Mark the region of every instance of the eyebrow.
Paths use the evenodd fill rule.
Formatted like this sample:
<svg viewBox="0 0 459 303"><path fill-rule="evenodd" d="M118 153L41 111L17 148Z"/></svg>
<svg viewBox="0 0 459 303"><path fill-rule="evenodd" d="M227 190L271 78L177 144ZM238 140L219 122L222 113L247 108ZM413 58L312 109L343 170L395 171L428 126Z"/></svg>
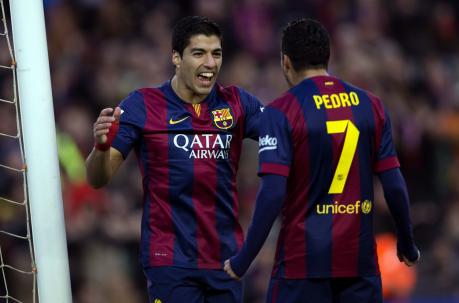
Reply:
<svg viewBox="0 0 459 303"><path fill-rule="evenodd" d="M206 50L202 48L193 48L189 51L191 52L195 52L198 51L202 52L206 52ZM217 48L212 50L210 51L212 52L222 52L222 48Z"/></svg>

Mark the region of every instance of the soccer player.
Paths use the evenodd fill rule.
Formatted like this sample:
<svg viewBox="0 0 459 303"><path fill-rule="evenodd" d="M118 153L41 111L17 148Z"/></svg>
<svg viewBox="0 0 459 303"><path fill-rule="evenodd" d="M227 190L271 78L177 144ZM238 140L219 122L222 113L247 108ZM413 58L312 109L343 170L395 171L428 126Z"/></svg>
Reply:
<svg viewBox="0 0 459 303"><path fill-rule="evenodd" d="M262 107L257 99L245 91L235 86L223 87L215 83L222 63L222 39L219 27L204 17L195 16L182 19L174 26L172 37L172 62L175 66L175 76L158 87L141 88L135 91L122 101L119 107L103 109L94 125L95 147L86 161L89 184L95 187L101 187L108 183L130 151L134 148L142 176L144 194L143 215L141 225L141 260L147 280L150 302L187 303L203 302L234 303L242 301L242 284L230 278L222 269L224 261L236 253L242 245L243 237L242 230L238 222L238 202L236 188L236 176L243 138L259 139L258 122Z"/></svg>
<svg viewBox="0 0 459 303"><path fill-rule="evenodd" d="M409 266L413 265L421 256L414 242L410 220L408 195L404 179L401 173L391 134L391 122L383 104L376 96L328 74L327 69L330 54L329 35L321 24L311 19L300 19L288 24L282 34L282 68L290 88L285 94L266 107L260 123L259 153L260 159L259 173L263 178L248 236L240 252L225 263L224 270L234 278L242 277L263 244L276 217L282 212L282 222L268 295L267 302L303 303L308 302L319 303L326 302L373 303L382 302L381 285L373 229L374 196L373 191L373 174L377 174L382 183L386 200L395 222L398 239L398 258Z"/></svg>

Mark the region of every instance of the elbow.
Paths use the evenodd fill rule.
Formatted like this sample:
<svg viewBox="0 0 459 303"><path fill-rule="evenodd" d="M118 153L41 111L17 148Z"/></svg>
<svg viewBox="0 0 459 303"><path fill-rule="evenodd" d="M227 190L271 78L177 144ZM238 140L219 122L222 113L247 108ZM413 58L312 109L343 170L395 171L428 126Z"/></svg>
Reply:
<svg viewBox="0 0 459 303"><path fill-rule="evenodd" d="M103 183L98 183L92 182L88 182L89 185L94 189L100 189L102 188L107 184Z"/></svg>
<svg viewBox="0 0 459 303"><path fill-rule="evenodd" d="M87 183L94 189L99 189L105 186L109 182L104 182L101 180L96 180L89 177L87 177Z"/></svg>

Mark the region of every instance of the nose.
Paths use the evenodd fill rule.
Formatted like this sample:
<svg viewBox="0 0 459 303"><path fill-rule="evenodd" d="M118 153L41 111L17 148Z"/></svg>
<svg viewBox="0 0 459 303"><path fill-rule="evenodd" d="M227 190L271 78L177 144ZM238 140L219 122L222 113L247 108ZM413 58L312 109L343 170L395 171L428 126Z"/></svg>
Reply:
<svg viewBox="0 0 459 303"><path fill-rule="evenodd" d="M217 64L216 60L212 54L207 54L205 59L204 66L208 68L214 68Z"/></svg>

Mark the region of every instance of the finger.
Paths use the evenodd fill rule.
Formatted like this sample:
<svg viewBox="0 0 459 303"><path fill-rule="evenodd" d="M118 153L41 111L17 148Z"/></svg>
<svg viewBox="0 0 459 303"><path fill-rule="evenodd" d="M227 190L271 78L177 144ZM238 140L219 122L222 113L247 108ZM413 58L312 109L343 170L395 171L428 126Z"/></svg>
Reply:
<svg viewBox="0 0 459 303"><path fill-rule="evenodd" d="M96 131L104 129L109 129L111 127L112 123L98 123L100 124L96 124L94 128L95 132Z"/></svg>
<svg viewBox="0 0 459 303"><path fill-rule="evenodd" d="M240 279L234 272L231 267L230 261L228 260L226 260L224 264L224 269L227 274L232 278L238 280Z"/></svg>
<svg viewBox="0 0 459 303"><path fill-rule="evenodd" d="M121 109L120 107L116 107L114 111L113 116L115 119L115 121L119 121L119 120L121 113Z"/></svg>
<svg viewBox="0 0 459 303"><path fill-rule="evenodd" d="M96 120L96 124L99 123L105 123L110 122L110 123L115 121L115 118L112 116L101 116Z"/></svg>
<svg viewBox="0 0 459 303"><path fill-rule="evenodd" d="M113 108L104 108L100 113L99 117L100 116L108 116L112 114L113 110Z"/></svg>
<svg viewBox="0 0 459 303"><path fill-rule="evenodd" d="M101 129L103 130L99 130L95 132L95 136L98 137L105 135L106 135L110 132L109 131L108 129Z"/></svg>

